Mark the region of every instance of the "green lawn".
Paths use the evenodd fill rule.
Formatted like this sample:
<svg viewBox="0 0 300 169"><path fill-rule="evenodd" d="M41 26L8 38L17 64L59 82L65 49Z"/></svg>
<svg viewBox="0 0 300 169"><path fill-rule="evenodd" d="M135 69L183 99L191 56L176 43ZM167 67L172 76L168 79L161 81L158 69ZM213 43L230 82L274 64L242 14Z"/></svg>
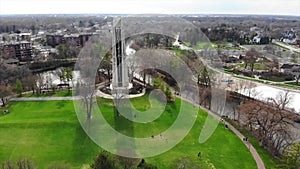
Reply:
<svg viewBox="0 0 300 169"><path fill-rule="evenodd" d="M269 68L263 64L255 64L253 68L255 69L253 70L268 70ZM236 69L240 69L238 70L244 69L245 65L245 63L239 63L241 64L236 64Z"/></svg>
<svg viewBox="0 0 300 169"><path fill-rule="evenodd" d="M223 68L223 71L228 74L233 74L233 70L231 69L227 69Z"/></svg>
<svg viewBox="0 0 300 169"><path fill-rule="evenodd" d="M271 43L274 44L276 46L277 46L286 50L290 50L290 49L286 47L276 43Z"/></svg>
<svg viewBox="0 0 300 169"><path fill-rule="evenodd" d="M172 47L171 50L175 52L178 56L185 56L189 54L191 52L187 50L182 50L178 48L174 47Z"/></svg>
<svg viewBox="0 0 300 169"><path fill-rule="evenodd" d="M198 42L196 46L192 48L195 50L206 49L204 48L212 49L213 48L211 43L209 42Z"/></svg>
<svg viewBox="0 0 300 169"><path fill-rule="evenodd" d="M254 70L269 70L269 68L262 64L255 64L254 66Z"/></svg>
<svg viewBox="0 0 300 169"><path fill-rule="evenodd" d="M290 82L292 83L287 83L285 84L297 86L300 87L300 82L296 83L297 82Z"/></svg>
<svg viewBox="0 0 300 169"><path fill-rule="evenodd" d="M212 42L211 44L214 49L218 49L218 45L219 47L219 49L224 50L231 50L233 51L238 50L242 50L244 51L245 49L240 47L234 46L233 45L231 42L226 42L227 41L223 42Z"/></svg>
<svg viewBox="0 0 300 169"><path fill-rule="evenodd" d="M22 158L29 158L40 168L44 168L52 162L62 162L71 164L73 168L80 168L84 164L89 164L99 151L99 149L86 135L78 122L76 114L74 110L72 101L43 101L39 102L14 102L9 106L10 114L0 117L0 162L9 159L13 161Z"/></svg>
<svg viewBox="0 0 300 169"><path fill-rule="evenodd" d="M276 86L287 87L295 89L300 89L300 85L298 84L297 86L295 82L293 82L291 83L277 84L276 85Z"/></svg>
<svg viewBox="0 0 300 169"><path fill-rule="evenodd" d="M299 62L297 61L299 60L293 59L291 60L290 61L290 62L295 63Z"/></svg>
<svg viewBox="0 0 300 169"><path fill-rule="evenodd" d="M232 132L228 130L221 124L220 124L215 132L209 140L203 144L198 144L198 139L205 120L207 116L206 112L200 110L196 122L191 131L184 139L182 142L167 152L155 157L147 158L146 161L159 167L165 169L171 168L183 159L189 159L195 165L199 165L203 168L210 168L213 166L217 168L227 169L244 168L250 168L248 169L256 168L256 164L248 150L243 144L241 140L236 137ZM180 106L180 100L176 99L175 103L167 105L166 110L159 118L148 124L142 124L132 123L126 119L119 117L117 122L112 120L115 119L112 109L112 105L111 101L104 99L98 99L98 102L102 104L101 110L104 114L104 116L111 126L117 126L122 129L121 132L130 136L141 137L148 137L152 135L157 135L168 128L177 118L178 110L176 108ZM140 98L132 99L133 105L140 110L144 110L149 104L144 96ZM128 125L132 126L131 131L124 130ZM202 153L202 158L198 159L197 155L199 151ZM110 111L110 113L105 113L106 111Z"/></svg>
<svg viewBox="0 0 300 169"><path fill-rule="evenodd" d="M82 130L75 114L72 101L41 101L39 102L12 102L9 107L10 111L9 115L0 116L0 162L8 159L15 160L24 157L29 157L40 168L44 168L52 162L61 162L70 164L74 168L79 168L84 164L89 164L101 149L91 141ZM156 157L146 158L146 162L156 165L160 168L170 168L182 161L190 161L191 165L200 165L204 168L237 169L235 168L252 169L256 168L256 164L246 146L244 146L241 140L230 131L220 124L210 139L202 145L197 142L207 114L200 110L195 124L189 134L185 137L183 141L167 152ZM137 137L143 137L159 133L165 130L176 120L180 103L178 98L174 104L168 104L163 114L157 119L147 124L133 123L121 117L116 118L113 112L111 100L101 99L97 99L101 105L101 109L104 116L111 126L121 129L123 133ZM132 99L133 105L140 110L145 110L150 105L146 97ZM132 125L131 132L126 131L128 124ZM196 158L199 151L202 153L201 158Z"/></svg>

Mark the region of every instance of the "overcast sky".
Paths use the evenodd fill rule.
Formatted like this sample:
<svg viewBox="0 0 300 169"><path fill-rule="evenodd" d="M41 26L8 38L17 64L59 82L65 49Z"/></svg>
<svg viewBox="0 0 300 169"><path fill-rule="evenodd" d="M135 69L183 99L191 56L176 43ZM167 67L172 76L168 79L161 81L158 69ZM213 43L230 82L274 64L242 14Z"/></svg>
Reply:
<svg viewBox="0 0 300 169"><path fill-rule="evenodd" d="M90 13L123 14L145 14L149 13L166 14L264 14L287 15L295 15L300 16L300 0L0 0L0 14L61 14Z"/></svg>

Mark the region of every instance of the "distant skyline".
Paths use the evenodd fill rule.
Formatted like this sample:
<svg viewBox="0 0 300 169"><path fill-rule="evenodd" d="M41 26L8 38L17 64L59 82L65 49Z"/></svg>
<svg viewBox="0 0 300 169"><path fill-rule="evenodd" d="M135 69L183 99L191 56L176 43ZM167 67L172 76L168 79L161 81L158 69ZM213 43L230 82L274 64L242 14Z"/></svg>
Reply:
<svg viewBox="0 0 300 169"><path fill-rule="evenodd" d="M300 0L212 0L208 1L198 0L0 0L0 14L4 15L5 14L89 14L93 13L98 14L246 14L279 15L289 15L300 16Z"/></svg>

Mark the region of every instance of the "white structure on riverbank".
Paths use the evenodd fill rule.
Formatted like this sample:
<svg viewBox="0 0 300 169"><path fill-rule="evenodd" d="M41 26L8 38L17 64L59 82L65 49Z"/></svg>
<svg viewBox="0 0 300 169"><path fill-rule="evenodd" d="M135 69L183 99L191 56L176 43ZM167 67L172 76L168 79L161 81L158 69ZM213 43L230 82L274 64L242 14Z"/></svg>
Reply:
<svg viewBox="0 0 300 169"><path fill-rule="evenodd" d="M174 43L172 45L175 47L177 47L181 50L191 50L192 48L186 46L181 42L179 42L179 36L180 36L179 32L177 36L176 34L176 38L174 39L176 39Z"/></svg>

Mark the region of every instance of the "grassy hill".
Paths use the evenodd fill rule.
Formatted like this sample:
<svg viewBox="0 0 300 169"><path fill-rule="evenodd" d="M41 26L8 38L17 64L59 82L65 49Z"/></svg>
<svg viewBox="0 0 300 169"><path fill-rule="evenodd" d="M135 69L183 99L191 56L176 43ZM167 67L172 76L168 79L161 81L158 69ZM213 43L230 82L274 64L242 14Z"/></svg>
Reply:
<svg viewBox="0 0 300 169"><path fill-rule="evenodd" d="M24 157L29 158L40 168L44 168L51 163L58 162L70 164L74 168L80 168L84 164L90 164L95 156L101 149L85 134L80 125L73 107L72 101L41 101L37 102L12 102L9 107L10 112L7 116L0 115L0 162L10 159L13 161ZM208 113L200 110L195 124L189 134L185 137L183 141L169 151L160 155L146 159L147 163L151 163L161 168L171 168L183 164L190 166L201 166L201 168L212 168L233 169L237 168L250 169L256 168L256 164L247 148L237 136L220 124L210 139L202 145L197 142L206 117ZM145 137L153 134L157 134L165 130L176 120L180 103L179 98L172 104L168 104L163 114L156 120L147 124L143 124L133 123L124 118L115 118L112 107L112 100L98 99L102 113L111 126L119 128L122 132L126 133L126 125L130 122L135 132L128 134L137 137ZM145 110L149 104L146 97L132 99L133 105L140 110ZM197 156L199 150L202 154L200 160Z"/></svg>

